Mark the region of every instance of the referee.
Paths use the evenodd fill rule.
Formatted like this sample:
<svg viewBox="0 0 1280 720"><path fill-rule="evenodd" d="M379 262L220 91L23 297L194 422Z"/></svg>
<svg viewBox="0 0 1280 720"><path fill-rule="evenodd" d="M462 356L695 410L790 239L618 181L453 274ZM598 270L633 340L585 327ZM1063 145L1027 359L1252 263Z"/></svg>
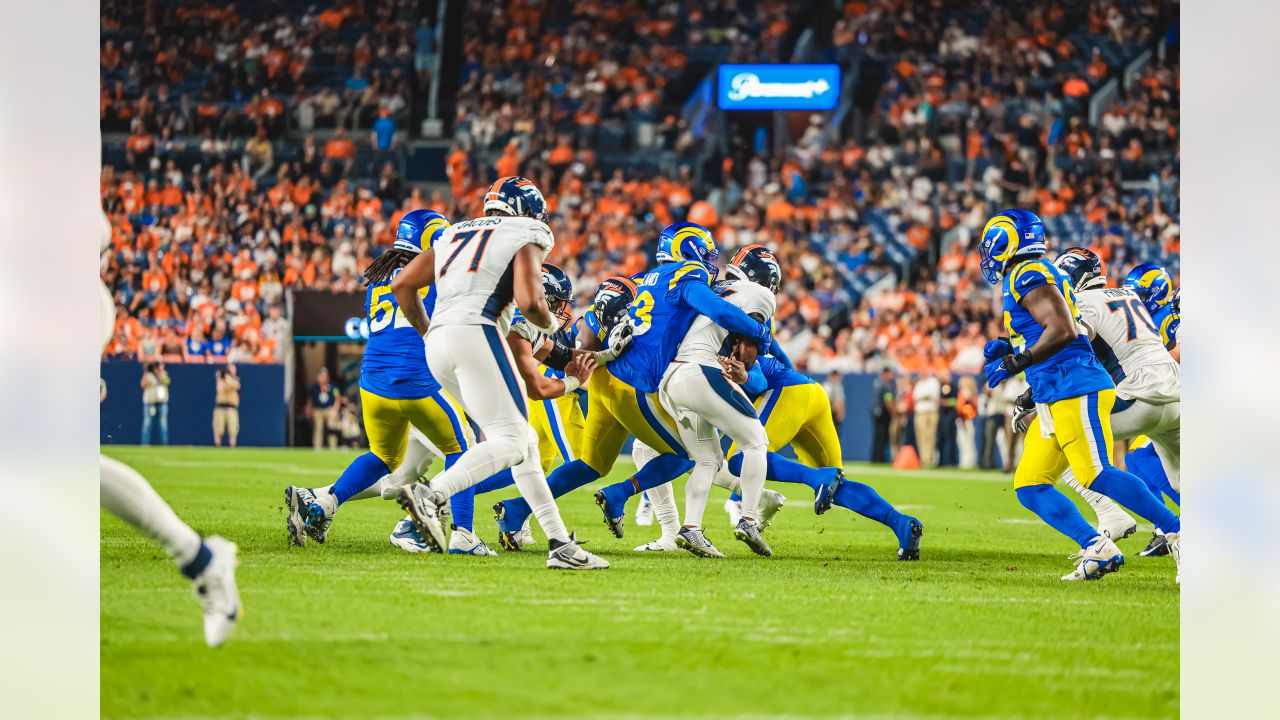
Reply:
<svg viewBox="0 0 1280 720"><path fill-rule="evenodd" d="M223 435L227 436L229 447L236 447L239 428L239 420L240 384L234 364L228 363L225 368L217 371L215 407L213 416L214 446L221 446Z"/></svg>

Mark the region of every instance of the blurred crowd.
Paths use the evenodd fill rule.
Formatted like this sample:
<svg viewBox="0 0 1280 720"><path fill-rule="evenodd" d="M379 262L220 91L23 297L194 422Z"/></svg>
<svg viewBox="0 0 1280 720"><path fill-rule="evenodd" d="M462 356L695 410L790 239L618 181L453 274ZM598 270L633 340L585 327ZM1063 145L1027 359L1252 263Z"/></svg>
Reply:
<svg viewBox="0 0 1280 720"><path fill-rule="evenodd" d="M520 174L534 179L550 201L557 244L552 256L575 280L580 311L598 280L613 272L639 272L651 263L657 231L685 218L712 227L725 257L746 243L765 243L778 254L786 278L779 296L778 336L797 364L814 373L861 371L959 377L980 371L982 342L1001 332L993 291L978 274L975 244L989 215L1014 204L1042 214L1054 250L1081 243L1097 249L1116 276L1138 261L1161 260L1178 276L1178 64L1175 4L1163 0L990 3L854 1L843 4L830 35L833 58L884 70L874 99L831 128L825 115L795 118L786 142L760 141L760 131L728 129L725 150L712 152L672 107L687 98L667 96L693 61L786 61L783 40L796 22L786 2L672 1L640 13L634 0L546 3L526 0L465 7L454 142L445 158L447 189L410 188L398 177L396 122L413 93L423 51L436 52L397 0L369 6L349 2L243 23L237 7L165 7L159 19L103 20L103 128L146 136L104 169L101 193L114 227L113 248L103 263L122 317L109 354L140 357L278 359L286 342L282 297L288 286L359 290L361 272L389 243L394 224L406 210L429 207L456 219L477 215L482 189L497 177ZM616 157L649 150L671 152L680 161L660 168L619 164ZM1116 93L1094 124L1089 123L1089 99L1112 83ZM313 107L313 126L338 129L318 140L297 117L272 121ZM1128 83L1123 71L1145 51L1154 55ZM131 40L117 36L120 26L152 28ZM184 91L193 76L203 78L200 92ZM207 92L218 112L198 110ZM392 120L391 133L377 133L380 119Z"/></svg>

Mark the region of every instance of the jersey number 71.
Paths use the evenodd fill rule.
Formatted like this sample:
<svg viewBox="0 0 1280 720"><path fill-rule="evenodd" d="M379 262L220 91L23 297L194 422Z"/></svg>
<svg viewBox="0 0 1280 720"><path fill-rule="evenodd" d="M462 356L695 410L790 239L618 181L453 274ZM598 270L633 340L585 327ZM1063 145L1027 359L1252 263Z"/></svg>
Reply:
<svg viewBox="0 0 1280 720"><path fill-rule="evenodd" d="M453 237L451 244L455 247L441 268L439 275L443 277L460 254L479 232L480 238L474 251L467 272L476 272L482 259L490 237L493 232L493 228L481 231L475 230L459 233Z"/></svg>

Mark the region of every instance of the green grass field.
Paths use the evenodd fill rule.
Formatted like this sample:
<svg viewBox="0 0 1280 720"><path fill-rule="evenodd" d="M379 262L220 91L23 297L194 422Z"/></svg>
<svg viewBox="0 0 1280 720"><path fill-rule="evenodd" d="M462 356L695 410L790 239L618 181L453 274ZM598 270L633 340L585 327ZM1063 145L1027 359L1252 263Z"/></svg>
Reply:
<svg viewBox="0 0 1280 720"><path fill-rule="evenodd" d="M284 530L283 487L328 484L353 456L342 451L106 448L107 453L141 470L181 516L204 534L222 534L240 545L239 582L246 612L234 639L218 651L203 647L199 611L186 583L158 547L112 516L102 514L101 581L101 709L104 717L427 717L456 718L675 717L1171 717L1179 714L1178 597L1171 558L1138 559L1147 531L1121 542L1130 561L1121 572L1096 583L1062 583L1072 546L1019 506L1006 476L972 472L894 473L851 465L849 477L864 481L925 524L922 562L896 563L894 537L888 529L838 508L816 518L803 486L776 486L789 500L768 533L776 556L758 559L732 537L716 492L708 512L708 536L731 557L723 561L699 560L683 552L640 556L630 549L656 536L657 527L637 528L629 515L625 540L611 537L585 489L559 500L566 522L614 565L604 572L570 573L544 570L545 550L483 558L407 555L387 544L388 531L402 515L396 504L373 499L344 505L325 546L288 547ZM477 499L477 531L496 547L496 534L486 508L512 491ZM620 478L633 467L624 458L613 475Z"/></svg>

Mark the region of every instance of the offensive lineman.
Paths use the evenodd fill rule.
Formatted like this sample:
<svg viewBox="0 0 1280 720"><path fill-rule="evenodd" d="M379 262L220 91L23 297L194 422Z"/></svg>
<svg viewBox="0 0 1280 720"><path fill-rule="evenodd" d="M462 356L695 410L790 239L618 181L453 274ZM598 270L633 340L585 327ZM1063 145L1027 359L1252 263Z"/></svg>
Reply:
<svg viewBox="0 0 1280 720"><path fill-rule="evenodd" d="M392 291L411 325L422 335L432 335L427 342L427 362L433 374L483 430L487 438L466 450L455 464L428 482L402 488L399 500L412 517L424 540L440 548L445 542L439 517L449 497L509 468L519 491L529 502L549 542L548 569L604 569L609 563L582 549L564 525L539 464L536 435L529 423L525 384L513 368L514 361L506 339L515 306L534 327L549 336L557 331L557 323L547 304L542 283L541 263L554 243L542 194L528 178L504 176L491 185L485 195L483 217L457 224L446 230L431 250L426 249L392 281ZM430 324L420 303L413 302L420 288L434 283L437 289L437 305Z"/></svg>

